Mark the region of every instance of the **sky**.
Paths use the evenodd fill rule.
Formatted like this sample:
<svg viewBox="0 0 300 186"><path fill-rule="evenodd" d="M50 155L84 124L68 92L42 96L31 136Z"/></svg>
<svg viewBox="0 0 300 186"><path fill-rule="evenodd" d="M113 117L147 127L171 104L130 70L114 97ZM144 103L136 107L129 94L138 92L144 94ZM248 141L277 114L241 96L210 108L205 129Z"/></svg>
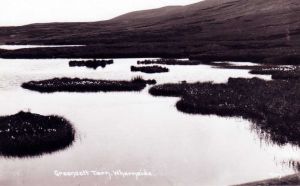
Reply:
<svg viewBox="0 0 300 186"><path fill-rule="evenodd" d="M95 21L106 20L131 11L149 9L172 5L185 5L195 3L202 0L0 0L0 26L16 26L34 23L57 22Z"/></svg>

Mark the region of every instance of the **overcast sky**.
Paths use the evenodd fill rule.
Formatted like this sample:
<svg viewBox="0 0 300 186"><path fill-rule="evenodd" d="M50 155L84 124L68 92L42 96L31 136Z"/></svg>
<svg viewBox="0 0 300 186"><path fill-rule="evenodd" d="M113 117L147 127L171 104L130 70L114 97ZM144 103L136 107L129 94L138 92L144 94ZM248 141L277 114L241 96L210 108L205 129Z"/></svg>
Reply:
<svg viewBox="0 0 300 186"><path fill-rule="evenodd" d="M96 21L109 19L122 14L136 10L148 9L171 5L185 5L201 1L199 0L0 0L0 26L22 25L32 23L75 21Z"/></svg>

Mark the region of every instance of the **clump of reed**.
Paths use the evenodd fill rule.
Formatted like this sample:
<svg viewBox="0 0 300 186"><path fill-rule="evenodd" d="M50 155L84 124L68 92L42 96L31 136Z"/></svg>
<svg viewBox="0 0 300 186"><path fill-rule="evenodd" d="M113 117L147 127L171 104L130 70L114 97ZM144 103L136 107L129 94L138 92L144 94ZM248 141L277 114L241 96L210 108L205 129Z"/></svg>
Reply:
<svg viewBox="0 0 300 186"><path fill-rule="evenodd" d="M75 131L73 127L69 121L62 117L56 116L55 115L45 116L22 111L16 114L8 116L0 116L0 153L2 156L15 157L23 157L39 155L46 153L50 153L58 150L63 149L71 145L74 140Z"/></svg>
<svg viewBox="0 0 300 186"><path fill-rule="evenodd" d="M131 66L131 71L134 72L152 73L160 73L169 72L169 69L168 68L155 65L153 66Z"/></svg>
<svg viewBox="0 0 300 186"><path fill-rule="evenodd" d="M113 60L98 60L94 59L92 60L73 60L69 62L69 66L72 67L80 67L84 66L88 68L98 69L96 68L100 67L105 68L107 64L108 65L113 64Z"/></svg>
<svg viewBox="0 0 300 186"><path fill-rule="evenodd" d="M101 92L122 91L139 91L145 88L147 84L154 84L157 82L154 80L145 80L141 78L137 78L130 81L105 80L84 79L74 78L55 78L46 80L38 81L32 81L21 84L23 88L43 93L62 92L96 92L103 91Z"/></svg>

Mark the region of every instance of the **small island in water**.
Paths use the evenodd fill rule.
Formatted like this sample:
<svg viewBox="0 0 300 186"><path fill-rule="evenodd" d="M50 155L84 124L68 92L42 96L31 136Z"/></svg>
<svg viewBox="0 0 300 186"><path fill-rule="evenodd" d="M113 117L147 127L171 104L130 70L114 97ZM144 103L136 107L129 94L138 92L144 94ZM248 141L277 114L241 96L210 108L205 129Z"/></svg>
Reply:
<svg viewBox="0 0 300 186"><path fill-rule="evenodd" d="M75 138L75 130L69 121L61 117L53 115L49 116L45 116L22 111L16 114L8 116L0 116L0 155L10 157L25 157L41 155L41 154L54 152L58 150L63 149L71 145Z"/></svg>

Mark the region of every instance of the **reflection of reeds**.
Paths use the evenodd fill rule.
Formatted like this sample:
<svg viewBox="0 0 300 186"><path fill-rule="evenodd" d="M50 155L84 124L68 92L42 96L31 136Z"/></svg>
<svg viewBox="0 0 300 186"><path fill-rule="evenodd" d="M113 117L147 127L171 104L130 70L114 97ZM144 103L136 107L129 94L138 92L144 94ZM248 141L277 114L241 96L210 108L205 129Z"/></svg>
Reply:
<svg viewBox="0 0 300 186"><path fill-rule="evenodd" d="M61 117L57 116L44 116L27 112L20 112L16 114L9 116L0 116L0 154L4 156L10 156L23 157L43 154L44 153L50 153L54 151L68 147L74 140L75 131L70 123L65 119Z"/></svg>
<svg viewBox="0 0 300 186"><path fill-rule="evenodd" d="M291 159L289 160L285 160L281 162L279 162L286 166L293 169L295 172L300 172L300 161Z"/></svg>
<svg viewBox="0 0 300 186"><path fill-rule="evenodd" d="M134 72L141 71L139 72L148 73L158 73L169 72L169 69L164 67L156 66L143 66L141 67L131 66L131 71Z"/></svg>
<svg viewBox="0 0 300 186"><path fill-rule="evenodd" d="M22 84L22 87L26 89L33 90L41 92L49 92L47 93L56 92L96 92L101 91L105 92L112 91L139 91L145 88L147 84L154 84L157 82L154 80L145 80L141 78L135 79L131 81L124 81L102 80L84 79L74 78L56 78L52 79L39 81L32 81Z"/></svg>
<svg viewBox="0 0 300 186"><path fill-rule="evenodd" d="M95 60L91 60L71 61L69 62L69 66L72 67L78 66L79 67L84 66L90 68L96 69L101 66L103 69L106 65L113 64L113 60L99 60L93 59Z"/></svg>
<svg viewBox="0 0 300 186"><path fill-rule="evenodd" d="M177 109L186 113L199 114L216 114L222 116L241 116L252 121L258 127L274 142L280 144L291 143L300 145L300 119L299 115L300 111L300 101L299 97L300 93L300 82L292 80L288 81L279 80L273 81L266 81L256 78L251 79L235 78L230 78L227 84L199 83L187 84L188 83L158 85L153 87L149 90L150 94L161 96L178 96L182 98L176 105Z"/></svg>

